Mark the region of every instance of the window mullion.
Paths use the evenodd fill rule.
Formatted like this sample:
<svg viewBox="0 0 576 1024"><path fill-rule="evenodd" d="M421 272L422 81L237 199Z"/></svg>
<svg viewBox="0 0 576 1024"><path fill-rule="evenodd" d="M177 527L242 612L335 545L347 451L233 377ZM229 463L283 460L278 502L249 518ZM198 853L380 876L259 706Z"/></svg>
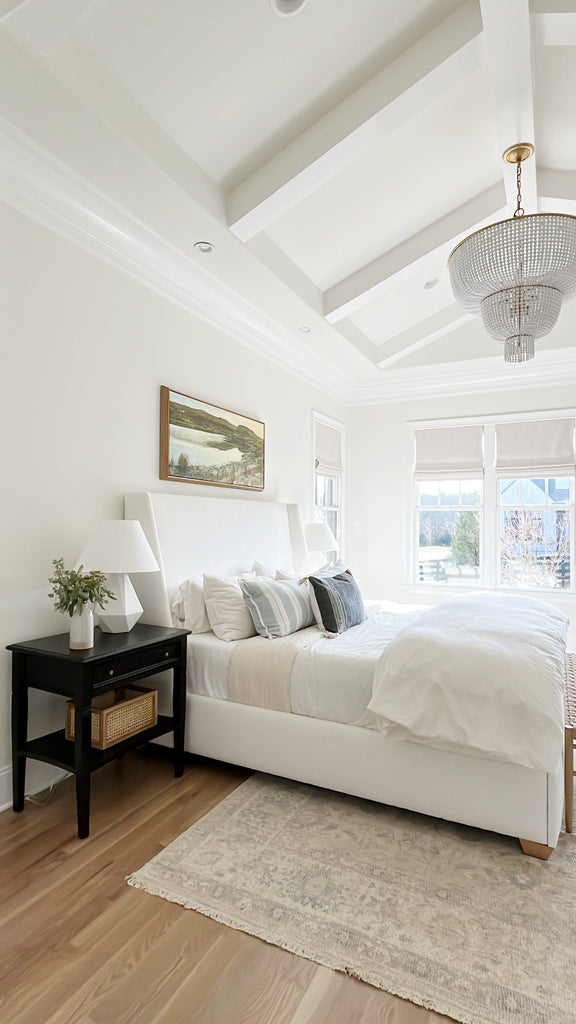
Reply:
<svg viewBox="0 0 576 1024"><path fill-rule="evenodd" d="M495 469L495 441L496 433L494 424L486 423L484 430L484 484L483 525L481 565L483 587L487 589L496 589L497 579L499 524L499 510L497 496L497 481Z"/></svg>

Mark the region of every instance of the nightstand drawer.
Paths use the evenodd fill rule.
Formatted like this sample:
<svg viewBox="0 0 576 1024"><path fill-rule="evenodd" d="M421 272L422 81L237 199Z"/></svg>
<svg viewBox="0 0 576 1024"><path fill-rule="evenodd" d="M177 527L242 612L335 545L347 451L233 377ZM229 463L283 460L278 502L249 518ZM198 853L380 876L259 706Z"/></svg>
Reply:
<svg viewBox="0 0 576 1024"><path fill-rule="evenodd" d="M175 659L179 658L179 644L169 642L159 647L149 648L133 652L112 661L107 661L105 665L95 666L93 681L95 685L124 678L133 673L157 667L165 661L168 665Z"/></svg>

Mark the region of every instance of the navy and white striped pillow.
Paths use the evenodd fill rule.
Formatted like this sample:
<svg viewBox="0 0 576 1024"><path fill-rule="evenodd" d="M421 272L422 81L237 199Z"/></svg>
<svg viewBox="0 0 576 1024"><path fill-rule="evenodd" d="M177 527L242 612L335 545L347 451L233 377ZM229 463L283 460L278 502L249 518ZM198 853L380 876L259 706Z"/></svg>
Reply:
<svg viewBox="0 0 576 1024"><path fill-rule="evenodd" d="M341 633L351 627L364 621L367 617L359 588L351 572L347 570L332 577L309 576L309 581L313 589L321 616L323 626L326 631L332 633Z"/></svg>
<svg viewBox="0 0 576 1024"><path fill-rule="evenodd" d="M294 581L254 580L241 580L240 584L246 604L258 633L265 638L277 638L290 634L314 623L314 618L311 607L309 590L306 584L301 585Z"/></svg>

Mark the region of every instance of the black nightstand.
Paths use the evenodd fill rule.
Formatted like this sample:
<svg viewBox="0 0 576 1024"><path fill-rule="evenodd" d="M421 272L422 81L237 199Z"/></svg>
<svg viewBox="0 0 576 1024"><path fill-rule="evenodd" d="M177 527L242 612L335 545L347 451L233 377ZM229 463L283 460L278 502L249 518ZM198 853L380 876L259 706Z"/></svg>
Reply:
<svg viewBox="0 0 576 1024"><path fill-rule="evenodd" d="M186 640L189 630L138 624L128 633L106 633L96 628L94 648L84 651L70 651L68 633L14 644L7 647L12 653L12 710L13 806L15 811L22 811L24 804L26 757L44 761L74 773L76 781L78 836L84 838L89 835L90 775L96 769L130 749L172 732L174 736L174 776L179 777L183 775L186 695ZM93 697L142 678L168 670L173 670L173 716L158 716L157 724L105 750L94 749L91 744L91 706ZM72 698L75 705L75 739L66 741L64 729L31 740L27 739L29 687Z"/></svg>

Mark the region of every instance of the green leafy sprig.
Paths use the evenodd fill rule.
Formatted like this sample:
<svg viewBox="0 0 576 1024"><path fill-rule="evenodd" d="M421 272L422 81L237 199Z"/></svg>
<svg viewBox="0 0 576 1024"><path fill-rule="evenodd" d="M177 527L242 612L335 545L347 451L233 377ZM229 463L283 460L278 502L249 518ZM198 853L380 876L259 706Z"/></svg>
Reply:
<svg viewBox="0 0 576 1024"><path fill-rule="evenodd" d="M54 574L49 581L53 588L52 592L47 596L54 599L55 610L70 614L80 614L87 604L96 605L103 608L109 600L116 600L115 594L106 586L107 575L99 570L84 572L82 564L78 570L66 569L62 558L53 560Z"/></svg>

